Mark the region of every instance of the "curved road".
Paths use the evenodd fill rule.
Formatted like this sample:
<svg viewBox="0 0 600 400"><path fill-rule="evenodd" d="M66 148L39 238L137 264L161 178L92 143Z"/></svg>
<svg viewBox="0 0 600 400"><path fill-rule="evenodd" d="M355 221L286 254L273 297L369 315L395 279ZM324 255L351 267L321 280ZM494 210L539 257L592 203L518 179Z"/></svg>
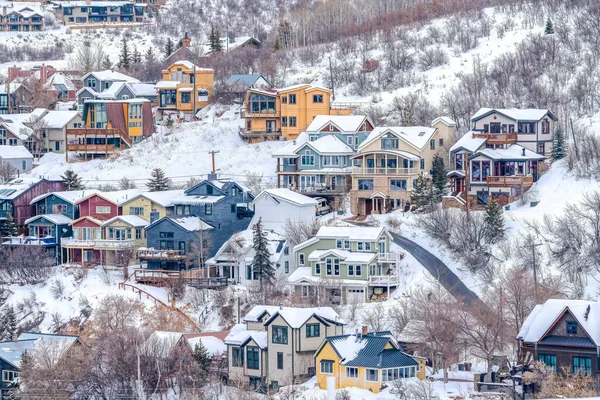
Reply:
<svg viewBox="0 0 600 400"><path fill-rule="evenodd" d="M416 243L400 235L390 232L395 243L400 246L408 252L427 269L432 276L439 281L442 286L454 297L458 300L460 299L468 305L482 303L478 296L466 286L450 268L434 255Z"/></svg>

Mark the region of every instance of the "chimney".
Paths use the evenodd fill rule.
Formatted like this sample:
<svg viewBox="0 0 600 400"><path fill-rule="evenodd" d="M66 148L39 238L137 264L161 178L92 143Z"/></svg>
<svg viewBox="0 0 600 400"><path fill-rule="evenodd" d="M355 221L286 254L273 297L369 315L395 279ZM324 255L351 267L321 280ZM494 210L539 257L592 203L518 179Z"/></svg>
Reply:
<svg viewBox="0 0 600 400"><path fill-rule="evenodd" d="M283 306L280 302L280 310L283 310Z"/></svg>
<svg viewBox="0 0 600 400"><path fill-rule="evenodd" d="M9 67L9 81L13 82L12 81L19 76L19 72L21 71L21 68L14 65L13 67Z"/></svg>
<svg viewBox="0 0 600 400"><path fill-rule="evenodd" d="M48 72L47 65L46 67L43 63L40 69L40 82L41 84L45 84L47 81L47 76Z"/></svg>
<svg viewBox="0 0 600 400"><path fill-rule="evenodd" d="M208 180L216 180L217 178L217 174L211 173L209 173L207 177Z"/></svg>
<svg viewBox="0 0 600 400"><path fill-rule="evenodd" d="M362 335L367 335L368 333L368 326L362 326Z"/></svg>
<svg viewBox="0 0 600 400"><path fill-rule="evenodd" d="M526 150L524 147L522 150L522 156L526 156Z"/></svg>
<svg viewBox="0 0 600 400"><path fill-rule="evenodd" d="M191 38L189 38L188 33L189 32L185 32L185 34L184 38L181 39L183 47L188 47L189 49L191 42Z"/></svg>

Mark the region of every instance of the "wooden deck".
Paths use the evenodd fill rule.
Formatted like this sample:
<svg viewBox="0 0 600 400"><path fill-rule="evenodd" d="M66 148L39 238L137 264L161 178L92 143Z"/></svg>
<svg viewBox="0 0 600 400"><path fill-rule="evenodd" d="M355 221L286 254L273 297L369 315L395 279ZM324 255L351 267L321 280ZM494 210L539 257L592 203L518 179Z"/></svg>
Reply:
<svg viewBox="0 0 600 400"><path fill-rule="evenodd" d="M185 259L185 252L182 250L162 250L151 248L146 248L142 249L138 249L137 258L141 261L153 260L154 261L181 261Z"/></svg>
<svg viewBox="0 0 600 400"><path fill-rule="evenodd" d="M130 277L134 279L136 283L160 287L167 287L178 282L199 289L217 289L227 287L230 283L229 278L215 277L203 277L200 269L195 269L183 271L161 270L136 269Z"/></svg>
<svg viewBox="0 0 600 400"><path fill-rule="evenodd" d="M517 133L504 133L500 134L484 133L473 133L473 138L481 138L486 139L489 144L513 144L517 142L518 138Z"/></svg>
<svg viewBox="0 0 600 400"><path fill-rule="evenodd" d="M489 176L486 178L487 186L492 187L525 187L527 188L533 185L533 176Z"/></svg>

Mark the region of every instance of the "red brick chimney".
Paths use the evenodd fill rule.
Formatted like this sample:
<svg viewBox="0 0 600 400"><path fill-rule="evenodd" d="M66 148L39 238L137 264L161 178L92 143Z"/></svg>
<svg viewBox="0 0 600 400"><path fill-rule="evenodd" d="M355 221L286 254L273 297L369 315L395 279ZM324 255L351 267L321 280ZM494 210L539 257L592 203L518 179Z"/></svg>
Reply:
<svg viewBox="0 0 600 400"><path fill-rule="evenodd" d="M189 38L188 33L189 32L185 32L185 34L184 38L181 39L183 47L188 47L189 49L191 42L191 38Z"/></svg>
<svg viewBox="0 0 600 400"><path fill-rule="evenodd" d="M13 81L15 78L19 77L19 73L21 70L21 68L16 66L10 67L9 67L8 71L9 77L9 81Z"/></svg>
<svg viewBox="0 0 600 400"><path fill-rule="evenodd" d="M48 68L45 64L41 64L43 65L40 68L40 82L41 84L45 84L47 82L48 72Z"/></svg>
<svg viewBox="0 0 600 400"><path fill-rule="evenodd" d="M368 333L368 326L362 326L362 335L367 335Z"/></svg>

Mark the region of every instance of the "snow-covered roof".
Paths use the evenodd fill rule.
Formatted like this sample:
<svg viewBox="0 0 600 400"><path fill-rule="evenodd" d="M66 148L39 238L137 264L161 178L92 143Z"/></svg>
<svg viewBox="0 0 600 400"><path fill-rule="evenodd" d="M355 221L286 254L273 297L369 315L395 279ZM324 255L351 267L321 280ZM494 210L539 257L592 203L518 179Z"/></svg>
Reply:
<svg viewBox="0 0 600 400"><path fill-rule="evenodd" d="M101 193L99 190L93 189L88 189L86 190L70 191L54 192L46 193L36 197L31 200L30 204L33 204L47 197L51 196L55 196L60 198L69 203L74 204L79 200L91 196L91 195Z"/></svg>
<svg viewBox="0 0 600 400"><path fill-rule="evenodd" d="M222 195L220 196L196 195L197 196L190 195L185 195L173 199L172 202L174 204L190 205L197 204L214 204L226 197Z"/></svg>
<svg viewBox="0 0 600 400"><path fill-rule="evenodd" d="M42 119L46 123L47 128L54 129L62 129L78 115L78 111L56 111L52 110L47 112Z"/></svg>
<svg viewBox="0 0 600 400"><path fill-rule="evenodd" d="M94 6L108 7L117 6L132 5L132 2L127 0L120 1L116 0L104 1L98 0L94 0L92 4ZM51 1L50 3L63 6L64 7L81 7L90 6L90 3L84 0L76 0L64 1ZM140 3L135 3L135 7L146 7L148 4Z"/></svg>
<svg viewBox="0 0 600 400"><path fill-rule="evenodd" d="M155 89L154 84L144 83L129 83L128 85L137 97L138 96L156 96L157 94Z"/></svg>
<svg viewBox="0 0 600 400"><path fill-rule="evenodd" d="M144 197L152 202L160 205L164 207L169 207L174 206L173 199L178 198L184 195L185 190L177 189L178 190L173 190L150 192L144 192L123 202L124 204L140 197Z"/></svg>
<svg viewBox="0 0 600 400"><path fill-rule="evenodd" d="M22 358L22 354L26 352L35 358L35 352L43 342L44 344L50 342L51 346L57 357L54 360L59 361L65 353L77 340L77 336L59 335L24 332L14 341L0 342L0 358L4 360L17 368L20 368Z"/></svg>
<svg viewBox="0 0 600 400"><path fill-rule="evenodd" d="M326 127L331 123L338 127L341 132L356 132L360 130L362 125L368 117L361 115L336 116L324 115L317 115L306 129L306 132L317 132Z"/></svg>
<svg viewBox="0 0 600 400"><path fill-rule="evenodd" d="M291 190L286 188L275 188L273 189L266 189L258 195L254 201L256 203L258 199L265 196L269 196L273 198L277 201L283 201L287 202L292 203L299 206L316 206L318 202L314 199Z"/></svg>
<svg viewBox="0 0 600 400"><path fill-rule="evenodd" d="M473 137L473 132L468 132L460 138L450 149L450 152L456 152L463 149L469 152L473 153L486 144L486 138L477 138Z"/></svg>
<svg viewBox="0 0 600 400"><path fill-rule="evenodd" d="M578 323L587 333L596 346L600 346L600 325L598 322L600 315L600 304L596 302L581 300L551 299L542 304L537 304L524 322L517 336L517 339L533 343L540 341L563 313L569 311L576 319Z"/></svg>
<svg viewBox="0 0 600 400"><path fill-rule="evenodd" d="M135 227L143 227L149 225L149 222L142 218L138 216L134 215L120 215L112 218L106 221L103 225L108 225L118 220L122 221L128 225Z"/></svg>
<svg viewBox="0 0 600 400"><path fill-rule="evenodd" d="M33 135L33 130L24 124L22 121L12 118L11 115L2 115L0 118L0 125L4 125L8 131L9 131L18 138L23 141L27 140L32 133Z"/></svg>
<svg viewBox="0 0 600 400"><path fill-rule="evenodd" d="M439 122L443 122L445 124L449 126L456 126L456 122L450 118L445 116L441 116L443 117L439 117L433 120L431 125L433 126Z"/></svg>
<svg viewBox="0 0 600 400"><path fill-rule="evenodd" d="M102 81L121 81L135 83L140 83L139 80L128 75L112 70L104 70L102 71L93 71L83 76L82 79L85 83L85 79L90 75L92 75ZM86 1L75 1L71 2L61 2L61 4L80 3L86 4ZM119 5L117 1L111 1L109 2L104 2L108 5ZM100 2L94 2L94 5L102 5L96 3L102 3ZM129 2L121 2L127 4L132 4Z"/></svg>
<svg viewBox="0 0 600 400"><path fill-rule="evenodd" d="M313 276L311 267L297 267L294 271L287 279L290 284L302 283L321 284L326 286L331 284L331 279L327 278L322 278L319 276ZM335 279L335 285L345 285L351 287L367 287L368 281L364 280L348 279Z"/></svg>
<svg viewBox="0 0 600 400"><path fill-rule="evenodd" d="M56 90L55 85L60 86L64 86L68 90L76 90L75 84L67 77L63 73L59 72L55 72L49 77L47 81L44 85L44 88L52 90Z"/></svg>
<svg viewBox="0 0 600 400"><path fill-rule="evenodd" d="M211 356L216 356L221 355L227 352L227 346L222 339L215 336L210 336L202 336L187 338L186 339L192 349L195 349L196 344L201 342Z"/></svg>
<svg viewBox="0 0 600 400"><path fill-rule="evenodd" d="M117 205L121 205L124 202L128 200L132 197L137 196L141 192L140 189L128 189L126 190L115 191L107 192L101 192L91 193L84 197L78 200L77 202L81 202L83 200L93 196L97 195L106 199Z"/></svg>
<svg viewBox="0 0 600 400"><path fill-rule="evenodd" d="M0 145L0 159L33 159L33 155L29 152L25 146L18 146Z"/></svg>
<svg viewBox="0 0 600 400"><path fill-rule="evenodd" d="M328 322L343 325L347 324L340 318L338 313L330 307L303 308L289 307L282 307L276 310L265 322L266 326L279 315L288 323L291 328L296 329L300 328L309 320L313 317L317 317L325 320Z"/></svg>
<svg viewBox="0 0 600 400"><path fill-rule="evenodd" d="M24 177L16 178L6 183L0 185L0 200L10 200L15 199L35 185L43 180L38 178Z"/></svg>
<svg viewBox="0 0 600 400"><path fill-rule="evenodd" d="M157 89L176 89L180 82L176 80L167 81L163 80L162 80L158 82L153 86Z"/></svg>
<svg viewBox="0 0 600 400"><path fill-rule="evenodd" d="M22 83L16 82L11 82L10 85L10 89L11 93L13 93L23 86ZM7 84L0 84L0 93L7 93Z"/></svg>
<svg viewBox="0 0 600 400"><path fill-rule="evenodd" d="M493 160L536 160L540 161L545 159L545 156L541 155L530 150L522 146L514 144L505 149L484 149L480 150L470 157L485 156Z"/></svg>
<svg viewBox="0 0 600 400"><path fill-rule="evenodd" d="M187 231L192 232L202 230L210 230L215 229L211 225L207 224L198 217L194 216L188 216L184 217L166 217L175 223L180 226Z"/></svg>
<svg viewBox="0 0 600 400"><path fill-rule="evenodd" d="M226 338L224 342L227 345L231 345L238 346L242 345L248 341L253 340L261 349L265 349L268 344L267 331L243 330L242 331L230 333Z"/></svg>
<svg viewBox="0 0 600 400"><path fill-rule="evenodd" d="M334 154L351 155L356 153L355 150L348 146L345 142L341 140L335 135L331 134L331 135L324 136L314 141L310 141L306 142L303 146L309 146L320 154L325 155Z"/></svg>
<svg viewBox="0 0 600 400"><path fill-rule="evenodd" d="M189 70L193 70L195 68L196 71L214 71L213 69L209 68L203 68L196 65L190 61L186 60L180 60L173 63L169 66L169 68L174 65L181 65L189 69Z"/></svg>
<svg viewBox="0 0 600 400"><path fill-rule="evenodd" d="M359 146L359 150L364 148L381 137L389 132L411 145L419 150L423 150L436 131L436 128L416 126L410 127L380 127L374 128L364 142Z"/></svg>
<svg viewBox="0 0 600 400"><path fill-rule="evenodd" d="M252 223L250 228L243 231L238 232L230 237L219 249L213 257L207 260L207 264L213 265L222 262L228 262L244 260L251 263L256 253L252 247L253 239ZM285 247L286 241L284 236L272 230L264 229L268 250L270 254L270 261L274 264L278 262Z"/></svg>
<svg viewBox="0 0 600 400"><path fill-rule="evenodd" d="M302 132L297 138L281 148L272 152L272 157L276 158L281 157L296 157L298 156L296 152L299 148L303 146L305 143L309 141L309 134L306 132Z"/></svg>
<svg viewBox="0 0 600 400"><path fill-rule="evenodd" d="M316 234L316 238L345 238L351 240L370 240L375 241L387 230L383 227L376 227L348 226L344 227L326 226L322 226Z"/></svg>
<svg viewBox="0 0 600 400"><path fill-rule="evenodd" d="M25 220L24 224L27 225L39 219L43 218L57 225L69 225L73 220L63 214L42 214L30 218Z"/></svg>
<svg viewBox="0 0 600 400"><path fill-rule="evenodd" d="M341 249L331 249L329 250L315 250L309 254L308 259L310 261L317 261L331 254L341 259L345 263L360 263L365 264L371 262L377 255L376 253L366 252L353 252Z"/></svg>
<svg viewBox="0 0 600 400"><path fill-rule="evenodd" d="M227 82L233 84L240 85L246 88L248 88L252 86L261 78L268 82L261 74L233 74L228 78Z"/></svg>
<svg viewBox="0 0 600 400"><path fill-rule="evenodd" d="M550 111L546 109L518 109L514 108L508 109L502 109L486 108L482 108L474 114L471 118L471 122L477 120L486 115L490 113L495 112L502 114L512 119L522 121L539 121Z"/></svg>

